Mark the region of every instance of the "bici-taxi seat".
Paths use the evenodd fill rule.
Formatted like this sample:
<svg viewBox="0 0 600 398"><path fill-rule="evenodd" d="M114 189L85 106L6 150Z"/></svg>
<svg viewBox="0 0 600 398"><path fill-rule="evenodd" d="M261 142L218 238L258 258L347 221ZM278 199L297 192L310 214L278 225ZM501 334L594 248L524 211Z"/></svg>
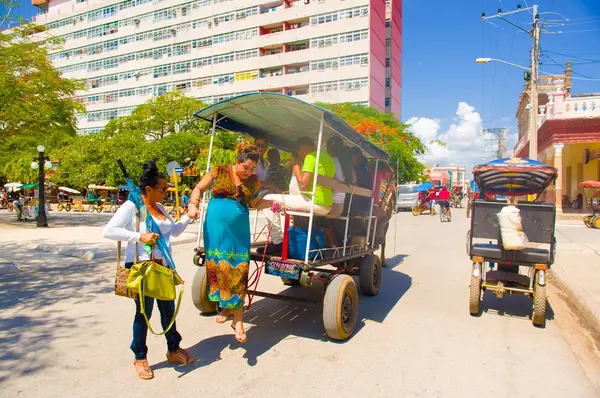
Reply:
<svg viewBox="0 0 600 398"><path fill-rule="evenodd" d="M477 243L473 245L471 253L472 256L482 257L486 259L493 259L505 261L511 261L517 263L534 263L547 264L550 260L550 254L548 250L536 248L526 248L522 250L504 250L501 245L495 244L487 244Z"/></svg>

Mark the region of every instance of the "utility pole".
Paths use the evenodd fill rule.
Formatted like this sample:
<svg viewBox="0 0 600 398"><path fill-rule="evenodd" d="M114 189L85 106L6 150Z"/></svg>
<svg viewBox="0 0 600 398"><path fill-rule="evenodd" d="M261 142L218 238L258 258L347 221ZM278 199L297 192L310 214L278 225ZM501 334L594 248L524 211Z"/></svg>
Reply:
<svg viewBox="0 0 600 398"><path fill-rule="evenodd" d="M515 26L514 24L504 18L505 16L526 11L532 12L533 18L532 29L529 31L517 26L518 29L530 34L533 42L531 53L531 64L529 80L530 86L530 112L529 137L529 158L537 160L537 127L538 105L538 80L539 58L540 34L540 26L539 21L538 4L531 7L523 8L519 5L516 10L508 12L503 12L500 8L496 15L487 16L483 12L481 20L489 22L490 19L497 18L501 19Z"/></svg>
<svg viewBox="0 0 600 398"><path fill-rule="evenodd" d="M530 121L529 144L529 158L537 160L538 156L537 134L538 126L537 120L538 114L538 77L539 55L540 33L538 9L538 5L533 5L533 22L531 34L533 41L533 46L531 52L531 66L530 89Z"/></svg>

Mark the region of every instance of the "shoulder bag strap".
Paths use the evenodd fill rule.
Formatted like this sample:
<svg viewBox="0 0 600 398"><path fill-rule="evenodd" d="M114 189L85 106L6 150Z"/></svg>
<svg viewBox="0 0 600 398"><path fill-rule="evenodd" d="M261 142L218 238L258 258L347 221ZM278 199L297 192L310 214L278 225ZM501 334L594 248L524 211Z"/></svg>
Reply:
<svg viewBox="0 0 600 398"><path fill-rule="evenodd" d="M139 248L139 242L136 241L135 246L136 244L135 251L134 263L138 263L139 261L139 256L138 252ZM139 210L136 214L136 227L135 231L138 232L140 232L140 213Z"/></svg>
<svg viewBox="0 0 600 398"><path fill-rule="evenodd" d="M140 311L142 314L151 333L158 336L166 334L171 328L175 322L177 316L180 309L181 302L184 289L182 285L182 287L179 294L175 311L171 320L167 327L164 329L162 333L156 333L153 329L145 312L145 296L143 291L144 289L144 283L141 283L140 286L139 298L140 306Z"/></svg>

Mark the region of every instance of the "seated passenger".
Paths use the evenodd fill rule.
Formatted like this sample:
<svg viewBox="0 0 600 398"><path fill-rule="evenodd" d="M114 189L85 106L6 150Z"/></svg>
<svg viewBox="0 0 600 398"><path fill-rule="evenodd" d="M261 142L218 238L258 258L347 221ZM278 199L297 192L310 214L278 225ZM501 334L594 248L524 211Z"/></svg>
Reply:
<svg viewBox="0 0 600 398"><path fill-rule="evenodd" d="M313 177L315 173L332 178L335 173L335 164L329 155L324 151L320 152L319 164L316 163L316 146L310 138L306 137L302 137L297 141L294 161L293 174L300 190L302 194L289 194L285 195L277 194L270 194L264 197L265 200L279 202L286 210L293 211L297 211L309 213L311 210L311 196ZM314 199L314 214L323 216L329 213L333 204L331 188L317 184ZM276 216L273 212L264 212L271 232L272 243L267 246L267 253L271 254L280 252L282 247L283 233L279 224L273 221Z"/></svg>

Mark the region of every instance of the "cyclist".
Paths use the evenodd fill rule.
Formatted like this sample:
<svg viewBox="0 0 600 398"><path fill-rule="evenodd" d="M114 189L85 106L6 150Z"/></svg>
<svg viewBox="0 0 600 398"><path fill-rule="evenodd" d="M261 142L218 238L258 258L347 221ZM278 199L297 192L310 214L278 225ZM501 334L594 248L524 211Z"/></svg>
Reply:
<svg viewBox="0 0 600 398"><path fill-rule="evenodd" d="M451 194L450 192L445 185L444 185L441 190L440 189L438 203L440 207L440 212L443 213L445 209L447 217L450 218L451 216L449 201Z"/></svg>

